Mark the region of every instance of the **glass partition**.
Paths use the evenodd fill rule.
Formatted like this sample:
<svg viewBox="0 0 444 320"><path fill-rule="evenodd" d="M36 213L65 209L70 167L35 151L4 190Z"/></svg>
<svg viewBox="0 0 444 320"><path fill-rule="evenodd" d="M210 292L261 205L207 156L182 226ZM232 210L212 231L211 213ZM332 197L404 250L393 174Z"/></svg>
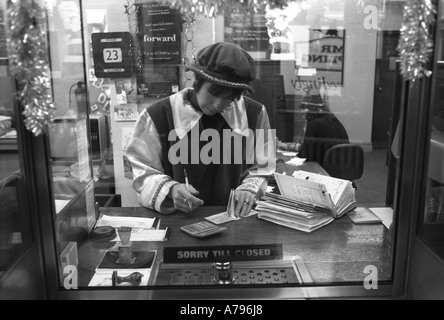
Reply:
<svg viewBox="0 0 444 320"><path fill-rule="evenodd" d="M204 5L193 9L192 2L184 1L182 9L170 7L168 2L110 0L99 2L93 0L71 1L56 0L47 3L50 31L52 77L57 113L50 135L54 188L56 202L60 257L61 288L71 289L76 278L80 289L90 287L217 287L246 285L255 287L328 285L349 284L369 288L378 283L389 283L392 279L392 254L393 206L399 157L394 144L399 118L396 65L398 44L405 1L304 0L287 2L284 7L259 7L256 1L229 1L222 6ZM193 187L198 183L199 170L175 173L161 183L144 178L155 172L159 177L169 175L164 164L168 150L159 151L161 138L167 129L157 125L151 132L141 124L147 119L147 108L160 101L168 108L168 96L178 97L193 91L194 73L186 68L193 66L200 50L215 42L230 42L242 48L252 57L257 73L250 85L255 91L244 95L241 101L257 100L274 131L276 174L269 174L256 199L256 210L251 217L221 224L222 232L203 238L195 238L182 230L183 226L210 220L227 218L223 214L229 210L228 201L222 205L210 205L217 194L206 195L206 204L188 213L172 210L164 215L153 194L168 200L175 182ZM352 204L339 214L286 205L270 210L270 206L288 199L282 186L287 177L308 174L329 186L328 193L333 194L341 183L343 197ZM146 167L146 158L160 157L155 170ZM227 174L210 183L223 184ZM134 154L136 139L142 148ZM219 170L210 164L201 170ZM322 128L325 123L334 129ZM197 112L199 122L203 112ZM207 192L202 186L201 195Z"/></svg>
<svg viewBox="0 0 444 320"><path fill-rule="evenodd" d="M61 286L65 267L69 264L68 253L74 243L79 245L88 239L88 234L96 222L96 210L92 164L92 155L91 147L94 142L91 138L90 130L93 119L89 114L84 54L81 5L81 1L53 1L45 3L48 27L49 54L51 66L51 78L52 92L55 109L54 118L48 129L49 153L51 178L55 212L54 217L55 222L58 260L60 264Z"/></svg>
<svg viewBox="0 0 444 320"><path fill-rule="evenodd" d="M0 98L0 282L3 275L17 259L31 245L32 237L27 188L28 177L21 160L24 153L20 145L18 130L18 122L21 117L17 112L17 106L15 97L16 85L9 68L8 53L6 31L10 22L7 16L7 9L6 4L3 0L0 4L0 87L3 93Z"/></svg>

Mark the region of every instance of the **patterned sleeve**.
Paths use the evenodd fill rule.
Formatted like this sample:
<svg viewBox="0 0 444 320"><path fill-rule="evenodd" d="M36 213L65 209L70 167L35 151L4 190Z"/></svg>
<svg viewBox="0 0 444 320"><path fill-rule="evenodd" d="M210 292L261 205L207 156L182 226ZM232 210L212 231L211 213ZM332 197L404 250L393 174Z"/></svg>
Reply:
<svg viewBox="0 0 444 320"><path fill-rule="evenodd" d="M249 192L258 197L265 193L268 185L268 177L272 175L276 170L276 134L275 130L271 128L268 115L265 106L263 106L258 118L255 142L255 164L249 168L242 183L238 188L238 190L244 190Z"/></svg>
<svg viewBox="0 0 444 320"><path fill-rule="evenodd" d="M140 115L136 123L134 131L127 148L127 157L131 164L134 177L132 185L139 197L139 204L144 207L155 210L164 214L169 214L175 211L172 200L168 199L167 196L172 186L178 183L165 174L162 164L162 150L158 132L154 124L147 111L145 109Z"/></svg>

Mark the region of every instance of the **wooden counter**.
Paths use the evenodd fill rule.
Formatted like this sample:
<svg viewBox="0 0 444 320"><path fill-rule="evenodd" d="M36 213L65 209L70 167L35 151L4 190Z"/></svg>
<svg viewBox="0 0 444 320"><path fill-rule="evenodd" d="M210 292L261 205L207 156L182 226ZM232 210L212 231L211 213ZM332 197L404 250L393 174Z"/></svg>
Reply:
<svg viewBox="0 0 444 320"><path fill-rule="evenodd" d="M161 228L169 227L171 231L168 242L133 242L134 250L157 250L158 254L157 261L162 261L164 247L179 247L269 244L282 244L284 253L284 260L292 259L295 255L302 258L315 284L324 284L350 282L357 282L362 283L367 276L364 270L367 266L375 266L378 270L378 281L389 281L391 272L390 259L385 238L387 230L382 224L357 226L346 216L310 234L281 226L252 217L239 221L226 224L227 230L212 237L201 239L191 237L180 230L181 226L200 221L206 217L226 210L222 207L203 207L190 214L161 215L145 208L102 208L101 213L109 215L115 215L145 217L157 217L161 219ZM79 271L79 286L87 286L106 249L91 243L87 243L79 249L80 266Z"/></svg>

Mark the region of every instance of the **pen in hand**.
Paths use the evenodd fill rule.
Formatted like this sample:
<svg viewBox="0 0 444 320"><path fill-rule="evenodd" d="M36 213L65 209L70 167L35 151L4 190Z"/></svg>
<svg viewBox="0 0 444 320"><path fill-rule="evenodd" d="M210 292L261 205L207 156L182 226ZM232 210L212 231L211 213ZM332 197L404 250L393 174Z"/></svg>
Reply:
<svg viewBox="0 0 444 320"><path fill-rule="evenodd" d="M191 193L190 189L189 182L186 169L184 169L185 182L187 190ZM191 212L192 210L192 206L190 202L186 199L185 200L188 204L188 206L190 210Z"/></svg>

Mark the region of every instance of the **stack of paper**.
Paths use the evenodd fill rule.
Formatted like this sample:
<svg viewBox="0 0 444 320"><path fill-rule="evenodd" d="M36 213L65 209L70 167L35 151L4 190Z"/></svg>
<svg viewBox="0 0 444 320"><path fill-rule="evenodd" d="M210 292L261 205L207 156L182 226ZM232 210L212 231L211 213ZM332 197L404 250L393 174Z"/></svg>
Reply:
<svg viewBox="0 0 444 320"><path fill-rule="evenodd" d="M168 240L170 229L166 228L167 229L159 230L134 229L131 232L131 234L130 241L134 242L143 241L147 242L154 241L164 241ZM120 241L120 237L118 236L114 239L110 241Z"/></svg>
<svg viewBox="0 0 444 320"><path fill-rule="evenodd" d="M275 178L281 194L266 193L257 206L258 218L269 221L305 232L311 232L320 228L330 223L356 207L355 191L352 185L352 182L348 181L302 171L297 171L291 176L275 173Z"/></svg>
<svg viewBox="0 0 444 320"><path fill-rule="evenodd" d="M334 219L330 213L322 208L318 208L297 202L279 195L267 193L257 204L256 209L258 212L258 218L272 222L281 225L309 233L318 229L332 222Z"/></svg>
<svg viewBox="0 0 444 320"><path fill-rule="evenodd" d="M312 173L304 171L295 171L292 176L300 181L308 182L310 187L318 184L325 187L326 194L329 199L328 203L328 207L332 212L334 218L338 218L352 210L356 207L356 201L355 190L351 181L336 178L324 175ZM286 195L292 196L291 191ZM283 188L288 189L283 184Z"/></svg>

